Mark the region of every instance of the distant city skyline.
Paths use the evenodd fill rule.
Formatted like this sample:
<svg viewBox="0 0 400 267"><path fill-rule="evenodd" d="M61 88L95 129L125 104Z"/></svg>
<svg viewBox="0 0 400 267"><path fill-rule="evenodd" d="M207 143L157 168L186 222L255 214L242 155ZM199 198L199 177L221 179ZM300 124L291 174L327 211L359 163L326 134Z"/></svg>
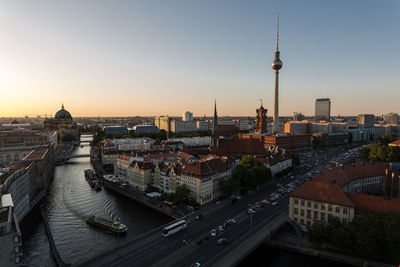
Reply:
<svg viewBox="0 0 400 267"><path fill-rule="evenodd" d="M337 1L333 2L311 1L287 1L283 3L271 1L208 1L194 2L171 0L167 1L110 2L106 1L70 1L60 2L36 1L32 2L6 1L0 3L0 34L4 37L0 43L0 117L51 116L64 104L73 117L90 117L157 116L161 115L180 116L186 111L193 112L194 117L213 116L214 99L218 99L218 116L255 116L261 98L270 118L273 114L274 88L274 73L270 66L275 49L276 27L276 14L280 13L280 37L279 49L285 66L280 73L279 102L279 116L291 116L296 111L312 117L316 98L327 97L331 98L331 114L344 116L371 113L377 115L399 112L397 101L400 97L400 51L400 1Z"/></svg>

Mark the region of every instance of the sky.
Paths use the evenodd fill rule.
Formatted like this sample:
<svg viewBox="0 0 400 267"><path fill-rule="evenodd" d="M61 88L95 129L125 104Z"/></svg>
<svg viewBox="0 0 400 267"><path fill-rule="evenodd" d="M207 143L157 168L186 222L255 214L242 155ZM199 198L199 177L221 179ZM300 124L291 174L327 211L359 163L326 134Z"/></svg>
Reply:
<svg viewBox="0 0 400 267"><path fill-rule="evenodd" d="M276 16L280 12L280 31L279 46L283 67L280 72L279 97L280 115L285 116L298 112L308 115L314 115L315 99L319 97L330 97L332 102L332 115L356 115L362 113L384 114L399 111L400 87L400 1L394 0L375 1L365 0L312 1L210 0L197 1L183 0L104 1L100 0L44 1L5 0L0 2L0 117L54 115L63 103L73 117L90 116L136 116L179 115L189 110L196 116L212 116L215 98L219 116L254 116L261 99L270 117L273 113L274 73L271 67L276 44Z"/></svg>

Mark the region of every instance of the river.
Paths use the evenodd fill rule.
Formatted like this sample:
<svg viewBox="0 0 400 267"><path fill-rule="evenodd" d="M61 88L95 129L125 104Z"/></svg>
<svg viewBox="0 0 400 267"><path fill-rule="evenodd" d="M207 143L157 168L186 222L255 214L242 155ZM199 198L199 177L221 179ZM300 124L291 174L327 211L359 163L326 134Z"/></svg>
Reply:
<svg viewBox="0 0 400 267"><path fill-rule="evenodd" d="M39 205L26 216L21 223L24 259L26 264L30 266L54 266L49 254L49 247L47 238L40 215L40 209L44 210L48 218L49 224L57 247L64 261L75 264L97 255L102 252L115 248L118 244L117 236L87 225L85 219L92 214L110 219L120 217L121 222L128 226L128 234L119 237L119 242L123 243L142 233L164 224L172 219L163 215L133 201L103 188L101 192L97 192L90 187L84 176L84 169L92 168L89 158L77 158L70 160L68 164L56 167L54 176L46 196L42 202L41 208ZM77 146L71 154L89 154L90 146ZM82 141L90 140L89 136L82 136Z"/></svg>
<svg viewBox="0 0 400 267"><path fill-rule="evenodd" d="M94 191L85 180L84 169L92 168L89 158L70 159L68 164L56 167L54 176L47 193L41 204L34 208L23 220L20 225L22 233L24 263L29 266L55 266L50 256L50 249L40 213L40 209L44 210L48 218L49 224L57 247L64 261L69 263L76 264L82 262L103 252L115 248L118 244L118 237L88 225L84 222L87 216L94 215L110 218L120 217L122 223L126 224L129 230L127 234L120 237L120 244L129 240L142 233L164 224L172 219L141 205L131 200L105 189L99 192ZM241 263L240 266L255 266L250 263L259 262L258 266L324 266L328 267L337 266L335 263L295 253L279 250L265 246L261 246ZM72 154L89 154L90 146L77 146ZM91 136L82 136L81 141L91 141Z"/></svg>

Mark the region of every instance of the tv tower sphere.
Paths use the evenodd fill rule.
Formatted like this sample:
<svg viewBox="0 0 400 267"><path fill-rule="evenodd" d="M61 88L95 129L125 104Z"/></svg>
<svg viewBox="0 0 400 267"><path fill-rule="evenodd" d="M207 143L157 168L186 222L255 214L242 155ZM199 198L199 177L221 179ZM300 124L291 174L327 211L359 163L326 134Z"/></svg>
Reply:
<svg viewBox="0 0 400 267"><path fill-rule="evenodd" d="M273 70L277 70L276 71L281 69L283 65L283 64L279 57L279 53L277 50L275 53L275 58L271 65Z"/></svg>

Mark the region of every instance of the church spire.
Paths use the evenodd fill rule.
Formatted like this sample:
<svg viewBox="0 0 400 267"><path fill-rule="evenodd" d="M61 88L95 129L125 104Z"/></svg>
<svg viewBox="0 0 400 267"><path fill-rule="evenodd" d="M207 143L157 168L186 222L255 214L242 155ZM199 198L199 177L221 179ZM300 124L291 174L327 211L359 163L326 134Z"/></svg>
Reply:
<svg viewBox="0 0 400 267"><path fill-rule="evenodd" d="M218 130L218 121L217 110L216 105L216 101L215 99L214 114L213 121L212 136L217 136L219 135Z"/></svg>
<svg viewBox="0 0 400 267"><path fill-rule="evenodd" d="M214 152L216 151L218 146L219 140L218 124L218 120L216 104L216 100L215 99L214 111L213 124L211 138L211 151Z"/></svg>

